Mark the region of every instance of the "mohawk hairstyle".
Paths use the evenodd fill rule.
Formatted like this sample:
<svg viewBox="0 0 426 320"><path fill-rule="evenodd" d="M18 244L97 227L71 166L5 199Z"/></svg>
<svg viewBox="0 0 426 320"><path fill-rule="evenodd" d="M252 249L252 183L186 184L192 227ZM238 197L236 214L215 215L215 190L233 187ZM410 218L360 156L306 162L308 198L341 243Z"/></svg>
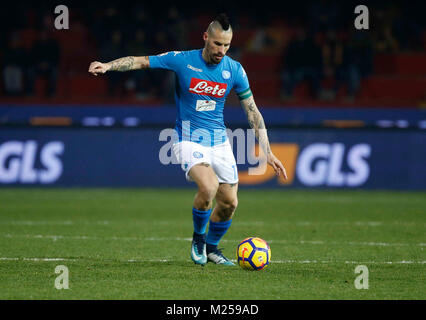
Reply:
<svg viewBox="0 0 426 320"><path fill-rule="evenodd" d="M228 17L225 13L221 13L210 23L207 29L208 34L212 34L213 30L217 30L227 32L232 32L232 28Z"/></svg>
<svg viewBox="0 0 426 320"><path fill-rule="evenodd" d="M221 24L221 26L224 31L227 31L230 27L230 22L228 17L225 13L221 13L213 20L216 21Z"/></svg>

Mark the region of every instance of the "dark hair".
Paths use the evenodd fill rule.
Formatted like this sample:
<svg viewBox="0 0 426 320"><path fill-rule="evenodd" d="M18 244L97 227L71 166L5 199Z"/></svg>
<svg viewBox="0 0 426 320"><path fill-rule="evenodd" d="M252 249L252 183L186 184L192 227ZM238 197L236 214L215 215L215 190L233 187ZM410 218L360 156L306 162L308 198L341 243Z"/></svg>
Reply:
<svg viewBox="0 0 426 320"><path fill-rule="evenodd" d="M223 30L226 31L230 28L230 22L228 16L224 13L220 13L214 20L218 22L219 22L222 27Z"/></svg>

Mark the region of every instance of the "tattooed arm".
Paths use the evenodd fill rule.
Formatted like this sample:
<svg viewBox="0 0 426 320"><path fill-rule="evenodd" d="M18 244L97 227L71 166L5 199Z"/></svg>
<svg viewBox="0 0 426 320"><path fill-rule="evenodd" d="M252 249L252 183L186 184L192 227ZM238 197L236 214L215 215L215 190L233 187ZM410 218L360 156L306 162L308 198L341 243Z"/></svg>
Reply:
<svg viewBox="0 0 426 320"><path fill-rule="evenodd" d="M241 101L241 104L247 116L248 121L251 128L255 131L255 135L262 149L266 155L270 154L271 150L264 121L262 116L255 103L253 96L248 98Z"/></svg>
<svg viewBox="0 0 426 320"><path fill-rule="evenodd" d="M263 117L258 109L254 100L253 95L245 99L241 100L241 104L247 116L248 121L251 128L255 131L255 135L261 147L267 158L267 162L273 167L277 175L283 174L284 178L287 179L286 171L280 160L275 157L271 150L268 137L266 128Z"/></svg>
<svg viewBox="0 0 426 320"><path fill-rule="evenodd" d="M103 63L96 61L91 63L89 67L89 72L96 76L100 73L102 74L108 71L121 71L121 72L125 71L149 68L149 60L147 56L141 56L139 57L131 56L120 58L107 63Z"/></svg>

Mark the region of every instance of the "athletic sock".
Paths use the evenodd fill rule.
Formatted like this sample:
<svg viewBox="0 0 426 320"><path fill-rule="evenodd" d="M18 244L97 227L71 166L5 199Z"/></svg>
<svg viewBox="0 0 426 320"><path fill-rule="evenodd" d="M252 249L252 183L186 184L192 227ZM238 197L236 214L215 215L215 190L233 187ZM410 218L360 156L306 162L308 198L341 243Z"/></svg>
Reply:
<svg viewBox="0 0 426 320"><path fill-rule="evenodd" d="M214 222L210 220L209 226L209 230L208 232L206 241L207 243L206 249L208 253L216 250L219 243L221 239L225 234L231 225L232 219L231 220L220 222Z"/></svg>
<svg viewBox="0 0 426 320"><path fill-rule="evenodd" d="M199 234L195 232L193 232L193 240L197 242L197 243L204 244L206 241L206 234Z"/></svg>
<svg viewBox="0 0 426 320"><path fill-rule="evenodd" d="M206 233L206 229L210 216L212 209L206 210L208 211L203 211L193 208L192 213L193 211L193 220L194 232L201 235Z"/></svg>

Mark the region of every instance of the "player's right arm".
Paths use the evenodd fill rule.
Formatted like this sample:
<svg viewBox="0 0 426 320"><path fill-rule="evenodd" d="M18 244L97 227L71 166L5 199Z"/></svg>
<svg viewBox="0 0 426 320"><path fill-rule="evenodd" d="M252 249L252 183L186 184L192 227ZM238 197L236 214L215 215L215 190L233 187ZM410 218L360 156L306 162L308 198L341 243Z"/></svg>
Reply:
<svg viewBox="0 0 426 320"><path fill-rule="evenodd" d="M106 73L108 71L119 71L123 72L126 71L142 69L146 69L150 67L150 64L148 56L138 56L140 57L132 56L128 56L111 61L107 63L103 63L96 61L90 64L88 72L96 76L100 74Z"/></svg>
<svg viewBox="0 0 426 320"><path fill-rule="evenodd" d="M120 58L107 63L103 63L96 61L91 63L89 67L89 72L96 76L98 74L102 74L108 71L125 71L142 69L153 68L158 68L162 69L175 71L181 67L183 63L183 59L182 55L180 51L171 51L160 54L148 56L138 56L140 57L131 56Z"/></svg>

